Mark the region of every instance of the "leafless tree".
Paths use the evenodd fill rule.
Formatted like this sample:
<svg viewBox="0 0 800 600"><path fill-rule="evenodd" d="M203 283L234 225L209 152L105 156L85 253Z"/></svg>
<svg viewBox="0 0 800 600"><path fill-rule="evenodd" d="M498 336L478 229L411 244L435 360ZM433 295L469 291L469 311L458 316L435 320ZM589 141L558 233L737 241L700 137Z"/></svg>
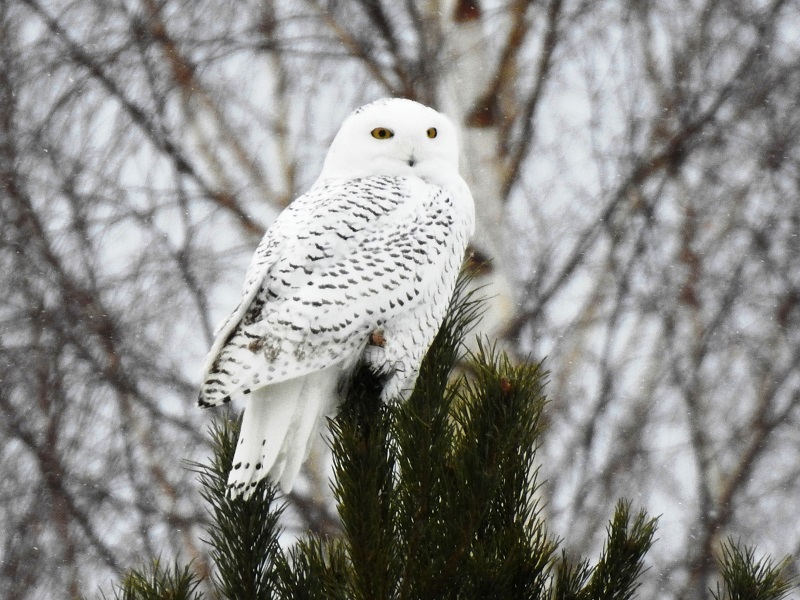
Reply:
<svg viewBox="0 0 800 600"><path fill-rule="evenodd" d="M573 552L587 553L620 496L663 514L646 596L699 599L715 577L712 557L722 536L735 535L773 554L800 553L796 508L800 498L800 119L800 7L793 0L625 2L577 0L235 0L6 0L0 4L0 459L0 589L6 598L72 598L110 584L127 567L178 554L210 569L201 533L205 515L192 474L182 462L206 456L208 418L194 403L201 362L217 322L235 303L243 273L259 237L278 211L312 183L337 125L354 106L384 95L412 97L450 113L462 128L465 173L476 198L480 220L473 253L493 296L485 329L520 359L548 357L550 426L542 453L549 516ZM336 531L323 458L311 464L286 513L286 531Z"/></svg>

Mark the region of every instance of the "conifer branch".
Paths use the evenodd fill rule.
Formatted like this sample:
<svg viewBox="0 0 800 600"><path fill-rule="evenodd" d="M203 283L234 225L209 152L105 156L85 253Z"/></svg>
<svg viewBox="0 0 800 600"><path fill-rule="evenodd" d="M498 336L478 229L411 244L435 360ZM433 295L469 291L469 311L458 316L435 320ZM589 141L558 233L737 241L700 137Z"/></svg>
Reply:
<svg viewBox="0 0 800 600"><path fill-rule="evenodd" d="M213 582L219 600L290 599L294 600L411 599L629 600L636 595L646 553L652 545L657 523L643 511L633 514L628 502L620 501L607 528L607 538L601 557L593 568L586 559L570 560L563 551L556 557L557 543L549 534L536 501L537 481L536 454L541 433L547 373L539 363L514 364L489 343L480 340L474 353L467 355L465 372L454 378L453 371L463 358L465 337L482 311L477 292L469 289L469 276L462 274L445 322L423 362L415 390L406 402L386 405L380 400L381 380L362 366L353 375L338 415L330 421L330 443L333 454L333 490L342 524L341 538L307 537L285 552L278 545L280 506L275 487L263 480L249 500L230 500L225 491L240 425L222 416L210 428L215 453L207 465L194 464L211 517L207 538L217 570ZM721 551L723 589L717 588L715 600L781 600L794 583L786 576L786 561L776 565L768 559L756 561L753 550L730 542ZM148 571L133 571L116 590L116 600L201 599L197 578L188 567L161 570L157 563Z"/></svg>
<svg viewBox="0 0 800 600"><path fill-rule="evenodd" d="M365 366L358 370L349 386L348 396L336 419L330 421L334 469L333 491L339 507L352 577L352 597L361 600L392 597L398 571L396 549L392 532L395 519L395 508L393 504L395 452L389 437L390 424L389 409L380 399L380 384Z"/></svg>
<svg viewBox="0 0 800 600"><path fill-rule="evenodd" d="M741 545L730 537L723 545L719 559L720 571L723 581L722 588L718 583L716 592L712 591L712 597L716 600L780 600L788 595L789 591L797 585L797 581L786 572L790 561L789 556L777 564L768 557L756 561L754 548Z"/></svg>
<svg viewBox="0 0 800 600"><path fill-rule="evenodd" d="M561 555L556 567L551 597L554 600L587 600L586 590L587 584L592 573L592 569L589 564L589 561L584 559L576 563L569 560L565 551L562 550Z"/></svg>
<svg viewBox="0 0 800 600"><path fill-rule="evenodd" d="M594 569L587 587L587 598L594 600L628 600L633 597L640 584L638 579L643 570L643 561L646 553L652 545L658 519L648 519L647 514L642 510L631 521L630 503L619 500L612 520L607 529L607 541L599 562Z"/></svg>
<svg viewBox="0 0 800 600"><path fill-rule="evenodd" d="M278 567L279 597L294 600L350 600L350 567L344 544L338 540L323 541L315 538L309 538L298 542L288 553L287 559L280 561Z"/></svg>
<svg viewBox="0 0 800 600"><path fill-rule="evenodd" d="M392 431L398 448L398 461L400 484L397 489L399 549L405 559L400 583L399 598L422 597L446 580L443 549L454 547L456 543L449 521L454 513L446 499L452 476L452 463L446 459L454 445L454 429L450 415L456 389L447 386L453 371L465 354L464 340L480 318L483 308L482 290L471 288L473 274L466 268L458 280L452 303L443 324L422 365L415 390L409 400L394 409L394 426Z"/></svg>
<svg viewBox="0 0 800 600"><path fill-rule="evenodd" d="M116 600L162 600L166 598L173 600L202 600L203 594L196 591L200 581L188 566L180 568L177 562L170 568L163 569L157 559L149 568L140 570L133 570L126 576L115 591L114 596Z"/></svg>
<svg viewBox="0 0 800 600"><path fill-rule="evenodd" d="M212 547L211 556L217 568L214 581L218 594L223 598L242 600L254 600L272 597L273 590L277 587L276 564L281 555L278 537L280 531L278 523L283 507L275 504L276 488L266 480L260 481L252 496L246 500L242 498L232 499L226 494L228 474L235 450L240 424L222 417L214 420L210 428L214 453L211 462L205 465L194 463L190 465L198 474L202 486L201 495L210 508L212 520L207 529L209 537L206 541Z"/></svg>

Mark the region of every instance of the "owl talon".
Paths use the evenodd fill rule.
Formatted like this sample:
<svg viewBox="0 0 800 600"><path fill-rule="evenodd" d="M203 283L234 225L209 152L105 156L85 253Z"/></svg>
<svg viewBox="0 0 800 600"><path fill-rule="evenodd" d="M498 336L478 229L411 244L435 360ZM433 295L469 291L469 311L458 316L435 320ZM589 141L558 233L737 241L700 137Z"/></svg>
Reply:
<svg viewBox="0 0 800 600"><path fill-rule="evenodd" d="M371 333L369 337L369 345L378 347L383 348L385 344L386 340L384 336L384 331L381 329L377 329Z"/></svg>

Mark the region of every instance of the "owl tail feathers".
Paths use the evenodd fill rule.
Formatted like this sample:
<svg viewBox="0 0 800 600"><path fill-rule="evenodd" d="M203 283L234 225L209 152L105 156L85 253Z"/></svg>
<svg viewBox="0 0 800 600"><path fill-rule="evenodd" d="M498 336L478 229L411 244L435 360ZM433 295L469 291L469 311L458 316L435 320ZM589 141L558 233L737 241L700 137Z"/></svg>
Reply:
<svg viewBox="0 0 800 600"><path fill-rule="evenodd" d="M302 465L308 455L312 442L319 430L322 419L334 409L338 400L337 388L341 367L337 365L308 375L255 390L248 396L239 438L227 484L229 496L249 498L260 480L268 476L288 494L291 490Z"/></svg>

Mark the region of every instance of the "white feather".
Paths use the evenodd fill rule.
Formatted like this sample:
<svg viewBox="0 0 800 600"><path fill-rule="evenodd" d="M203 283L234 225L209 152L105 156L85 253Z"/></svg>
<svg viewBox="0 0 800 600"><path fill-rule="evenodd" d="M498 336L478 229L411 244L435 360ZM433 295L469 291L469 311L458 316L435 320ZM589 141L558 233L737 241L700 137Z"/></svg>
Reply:
<svg viewBox="0 0 800 600"><path fill-rule="evenodd" d="M231 471L228 481L230 497L250 497L257 483L266 475L279 484L283 492L288 494L319 430L319 422L333 410L336 404L338 382L342 370L339 364L312 374L258 389L249 395Z"/></svg>
<svg viewBox="0 0 800 600"><path fill-rule="evenodd" d="M282 490L287 494L292 488L295 480L313 445L315 435L320 431L320 422L334 411L337 401L337 392L341 370L337 365L310 375L304 378L304 385L296 412L296 419L293 425L293 437L290 448L287 442L282 472L278 479Z"/></svg>
<svg viewBox="0 0 800 600"><path fill-rule="evenodd" d="M300 390L303 384L303 379L296 379L255 390L249 396L244 412L239 438L228 481L229 494L233 497L241 496L249 498L256 483L266 475L271 475L275 462L282 450L293 421Z"/></svg>

